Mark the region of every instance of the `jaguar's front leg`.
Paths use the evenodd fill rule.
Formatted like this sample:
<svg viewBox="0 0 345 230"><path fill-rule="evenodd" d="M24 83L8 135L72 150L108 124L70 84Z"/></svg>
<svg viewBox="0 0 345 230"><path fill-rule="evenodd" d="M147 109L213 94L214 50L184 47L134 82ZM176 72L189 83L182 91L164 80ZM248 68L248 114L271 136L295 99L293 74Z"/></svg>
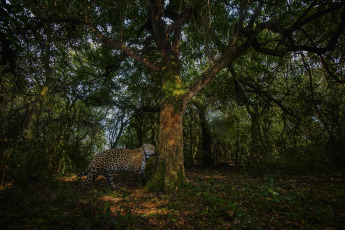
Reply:
<svg viewBox="0 0 345 230"><path fill-rule="evenodd" d="M143 179L143 173L135 171L133 171L131 172L133 179L133 186L138 187L140 187L140 183L142 187L144 186Z"/></svg>

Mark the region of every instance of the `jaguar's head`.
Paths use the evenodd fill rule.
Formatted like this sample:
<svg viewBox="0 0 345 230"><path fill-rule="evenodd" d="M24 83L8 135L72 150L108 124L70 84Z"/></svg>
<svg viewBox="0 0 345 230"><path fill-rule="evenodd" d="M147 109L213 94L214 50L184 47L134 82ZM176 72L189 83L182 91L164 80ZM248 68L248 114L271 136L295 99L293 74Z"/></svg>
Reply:
<svg viewBox="0 0 345 230"><path fill-rule="evenodd" d="M150 144L143 144L143 148L145 153L145 158L148 159L151 157L156 155L155 153L155 149L154 145Z"/></svg>

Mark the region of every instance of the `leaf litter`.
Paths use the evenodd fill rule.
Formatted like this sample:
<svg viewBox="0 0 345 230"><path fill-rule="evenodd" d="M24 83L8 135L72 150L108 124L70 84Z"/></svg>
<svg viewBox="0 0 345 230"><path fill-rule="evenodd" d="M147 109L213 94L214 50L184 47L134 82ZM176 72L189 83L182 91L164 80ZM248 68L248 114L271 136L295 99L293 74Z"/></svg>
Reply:
<svg viewBox="0 0 345 230"><path fill-rule="evenodd" d="M111 190L107 185L104 178L99 177L93 185L87 190L83 190L80 185L80 181L75 181L75 175L60 177L50 181L37 183L26 190L21 190L11 185L0 191L0 212L1 216L0 229L15 228L47 228L54 226L61 228L112 229L250 229L341 229L345 228L345 181L343 173L336 173L330 176L324 175L294 175L275 173L252 176L243 172L225 168L217 169L187 168L186 172L189 182L185 188L169 193L151 193L145 192L126 175L119 175L116 182L117 190Z"/></svg>

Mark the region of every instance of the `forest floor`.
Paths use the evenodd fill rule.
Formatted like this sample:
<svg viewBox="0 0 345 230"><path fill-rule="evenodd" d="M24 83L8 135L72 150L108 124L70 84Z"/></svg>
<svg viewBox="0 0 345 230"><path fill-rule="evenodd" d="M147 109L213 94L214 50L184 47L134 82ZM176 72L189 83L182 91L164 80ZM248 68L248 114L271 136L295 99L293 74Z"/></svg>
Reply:
<svg viewBox="0 0 345 230"><path fill-rule="evenodd" d="M111 190L106 184L105 179L101 177L86 191L81 188L80 181L75 181L76 176L61 177L45 182L37 182L25 191L11 185L0 191L0 229L329 229L345 229L345 173L341 172L325 175L293 175L285 173L273 173L254 176L226 168L212 170L208 169L189 168L185 170L189 181L187 187L172 193L149 193L134 185L132 177L127 174L117 176L117 190Z"/></svg>

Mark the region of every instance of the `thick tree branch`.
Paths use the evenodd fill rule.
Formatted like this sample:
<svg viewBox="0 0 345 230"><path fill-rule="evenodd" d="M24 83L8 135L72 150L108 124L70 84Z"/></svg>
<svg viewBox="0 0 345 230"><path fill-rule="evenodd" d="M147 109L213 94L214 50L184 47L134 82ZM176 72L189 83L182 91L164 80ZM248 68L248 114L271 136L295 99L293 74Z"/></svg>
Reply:
<svg viewBox="0 0 345 230"><path fill-rule="evenodd" d="M345 81L343 80L341 80L334 75L330 69L328 65L324 59L322 55L323 54L318 54L318 55L320 58L320 60L323 65L323 66L330 76L338 83L344 83ZM307 32L308 31L306 31L301 28L300 30L303 32L311 44L314 48L317 48L316 45L311 37Z"/></svg>
<svg viewBox="0 0 345 230"><path fill-rule="evenodd" d="M258 6L255 10L253 15L252 15L246 28L246 30L251 30L249 31L253 30L253 29L255 22L259 16L261 11L264 4L263 1L260 1Z"/></svg>
<svg viewBox="0 0 345 230"><path fill-rule="evenodd" d="M95 25L87 18L82 19L75 17L62 18L58 16L52 15L45 18L34 18L37 22L26 25L23 32L24 32L30 29L35 30L38 28L42 27L47 23L68 23L72 26L76 25L81 24L87 25L92 31L95 36L104 44L108 46L122 51L132 58L138 61L145 66L154 71L160 71L159 64L150 61L140 54L132 49L130 47L118 40L115 40L109 37L108 37L99 30L96 25ZM140 34L146 25L147 27L147 22L140 30Z"/></svg>
<svg viewBox="0 0 345 230"><path fill-rule="evenodd" d="M172 49L175 54L178 55L180 50L179 51L181 33L181 29L182 27L193 12L192 9L187 9L179 18L178 16L174 16L175 19L176 17L176 21L166 28L166 33L169 34L173 31L174 31L174 33L172 41Z"/></svg>
<svg viewBox="0 0 345 230"><path fill-rule="evenodd" d="M252 44L256 36L264 29L264 25L261 25L256 28L242 45L236 48L232 46L229 47L227 51L206 70L202 73L200 77L196 79L193 83L189 84L188 91L185 95L185 99L188 101L197 93L211 81L216 75L218 73L222 70L230 63L235 59L239 57L245 53Z"/></svg>
<svg viewBox="0 0 345 230"><path fill-rule="evenodd" d="M297 20L290 29L291 31L295 30L295 29L300 27L301 24L302 26L302 21L303 19L310 11L316 4L317 2L317 0L314 0L310 5Z"/></svg>
<svg viewBox="0 0 345 230"><path fill-rule="evenodd" d="M307 13L310 9L308 8L304 14L288 29L285 32L284 30L284 34L291 34L299 28L307 24L312 21L317 19L325 15L340 9L345 7L345 3L343 2L338 4L333 4L332 7L317 12L308 17L303 20L302 19ZM314 3L314 2L310 5L312 6Z"/></svg>
<svg viewBox="0 0 345 230"><path fill-rule="evenodd" d="M332 12L339 9L339 7L332 7L321 12L318 12L303 20L301 18L289 29L285 30L279 25L275 23L270 23L266 24L265 28L282 36L281 41L275 48L267 48L264 44L260 44L256 38L253 43L253 48L258 52L274 56L283 56L287 53L293 51L306 51L314 53L320 55L325 53L334 49L338 42L339 38L345 30L345 9L342 4L343 8L341 14L341 20L339 24L335 30L330 36L330 38L327 43L324 47L317 47L316 43L313 40L301 27L306 24L318 18L323 16L328 13ZM298 30L302 31L310 43L312 45L296 45L297 41L292 37L292 33ZM284 44L286 39L291 43L286 45L281 48L279 47Z"/></svg>
<svg viewBox="0 0 345 230"><path fill-rule="evenodd" d="M237 24L240 31L243 31L244 29L244 23L246 16L247 18L248 12L248 5L249 1L240 1L239 15L238 24Z"/></svg>
<svg viewBox="0 0 345 230"><path fill-rule="evenodd" d="M233 55L229 54L223 56L213 63L213 65L203 72L200 77L199 77L188 87L188 91L185 96L187 101L191 98L197 93L213 79L216 75L218 73L230 62L232 56Z"/></svg>
<svg viewBox="0 0 345 230"><path fill-rule="evenodd" d="M287 50L270 49L259 43L257 39L255 39L253 43L253 47L257 52L262 53L268 55L281 57L285 55L287 52Z"/></svg>
<svg viewBox="0 0 345 230"><path fill-rule="evenodd" d="M171 47L169 43L169 37L167 33L165 32L166 28L166 25L162 18L164 8L162 0L151 0L150 2L151 4L147 6L147 10L148 12L151 29L152 34L159 51L160 51L163 57L167 54L169 54L171 50Z"/></svg>
<svg viewBox="0 0 345 230"><path fill-rule="evenodd" d="M339 38L341 35L345 30L345 9L343 9L342 12L341 17L341 21L339 24L339 25L335 31L332 35L328 43L325 47L316 47L316 45L308 46L295 46L292 51L296 51L300 50L312 52L318 54L323 54L331 50L333 50L336 45L337 45Z"/></svg>
<svg viewBox="0 0 345 230"><path fill-rule="evenodd" d="M110 47L120 50L124 52L133 59L138 61L145 66L154 71L160 71L160 68L158 64L154 62L151 62L143 56L136 52L132 49L120 41L110 38L105 35L95 26L91 24L88 24L89 28L92 30L94 35L104 44Z"/></svg>
<svg viewBox="0 0 345 230"><path fill-rule="evenodd" d="M244 54L252 45L258 34L264 30L268 26L270 26L270 23L260 23L247 37L247 39L241 46L237 47L229 46L227 51L206 70L202 73L200 77L198 78L192 83L188 86L188 91L185 95L185 99L188 101L190 99L204 87L222 70L230 63L237 58Z"/></svg>
<svg viewBox="0 0 345 230"><path fill-rule="evenodd" d="M167 27L166 28L166 32L169 33L170 33L175 30L182 27L190 16L192 15L193 11L190 7L190 9L188 9L182 13L182 15L178 18L179 19Z"/></svg>

